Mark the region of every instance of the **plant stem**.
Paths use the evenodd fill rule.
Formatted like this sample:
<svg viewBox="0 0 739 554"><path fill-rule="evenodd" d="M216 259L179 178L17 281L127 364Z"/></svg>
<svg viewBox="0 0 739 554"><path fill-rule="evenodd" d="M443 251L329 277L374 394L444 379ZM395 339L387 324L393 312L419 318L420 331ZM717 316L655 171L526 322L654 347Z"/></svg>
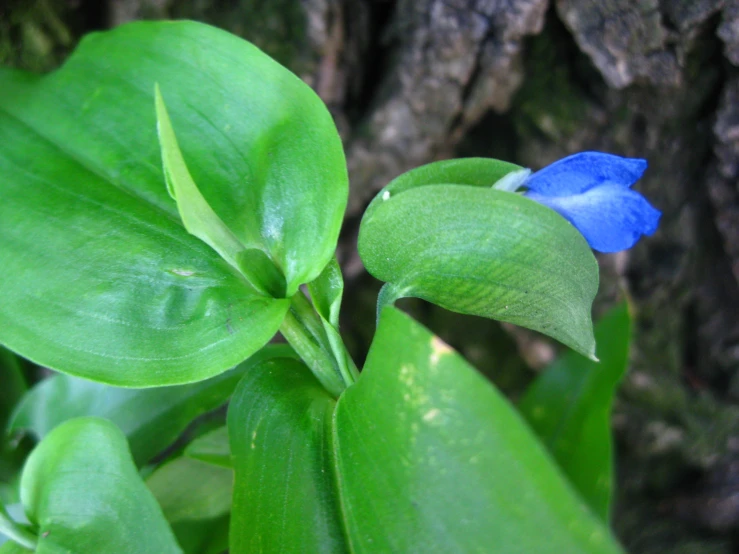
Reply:
<svg viewBox="0 0 739 554"><path fill-rule="evenodd" d="M290 309L280 328L281 333L326 389L337 397L349 386L355 383L359 375L358 369L346 348L337 329L328 321L321 317L312 304L302 291L298 291L291 299Z"/></svg>
<svg viewBox="0 0 739 554"><path fill-rule="evenodd" d="M318 314L306 296L299 292L291 299L296 315L323 349L332 354L339 372L345 385L349 386L357 380L359 373L354 361L348 353L338 331L333 325Z"/></svg>
<svg viewBox="0 0 739 554"><path fill-rule="evenodd" d="M357 381L359 373L355 363L347 351L339 333L329 322L324 322L328 327L327 329L328 341L339 371L345 384L349 386Z"/></svg>
<svg viewBox="0 0 739 554"><path fill-rule="evenodd" d="M298 319L305 327L310 334L323 349L328 351L330 344L326 332L319 316L310 302L302 292L298 291L291 299L291 309Z"/></svg>
<svg viewBox="0 0 739 554"><path fill-rule="evenodd" d="M13 520L6 511L4 506L0 502L0 532L18 544L35 552L37 545L37 537L30 531L28 527Z"/></svg>
<svg viewBox="0 0 739 554"><path fill-rule="evenodd" d="M291 308L286 315L280 328L281 333L313 373L326 390L334 396L338 398L347 385L343 380L336 366L335 360L323 346L319 344L300 319L296 316L291 304Z"/></svg>

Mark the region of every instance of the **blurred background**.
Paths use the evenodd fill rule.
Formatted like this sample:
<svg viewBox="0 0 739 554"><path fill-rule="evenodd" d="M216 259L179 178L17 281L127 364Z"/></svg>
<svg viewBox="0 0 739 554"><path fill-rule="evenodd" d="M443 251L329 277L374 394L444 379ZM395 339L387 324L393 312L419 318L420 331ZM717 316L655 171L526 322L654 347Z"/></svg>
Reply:
<svg viewBox="0 0 739 554"><path fill-rule="evenodd" d="M365 273L356 252L356 235L363 210L374 194L392 178L411 168L434 160L465 156L495 157L537 169L578 150L597 150L648 159L650 168L637 186L663 214L659 231L628 252L600 256L601 288L595 307L595 317L628 293L636 319L630 367L612 415L617 447L618 492L613 524L629 553L739 553L739 36L739 0L0 0L0 64L43 73L61 64L84 34L141 19L196 19L225 29L254 43L303 78L330 107L345 144L352 190L339 253L347 282L341 329L360 363L371 340L378 283ZM535 334L487 320L453 314L420 301L404 300L401 305L462 353L513 399L558 352L558 346Z"/></svg>

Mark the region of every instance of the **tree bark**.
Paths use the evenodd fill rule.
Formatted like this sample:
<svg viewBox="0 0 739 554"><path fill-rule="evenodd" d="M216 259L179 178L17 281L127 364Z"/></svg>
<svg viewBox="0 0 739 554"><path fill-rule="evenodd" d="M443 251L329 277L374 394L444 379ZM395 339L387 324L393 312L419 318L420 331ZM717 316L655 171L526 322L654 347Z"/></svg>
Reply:
<svg viewBox="0 0 739 554"><path fill-rule="evenodd" d="M634 302L637 328L630 371L624 382L613 419L618 441L619 494L613 525L628 550L635 553L727 553L739 550L739 254L739 0L383 0L108 0L104 11L95 12L92 0L10 2L0 17L0 61L37 70L54 67L84 32L142 18L189 17L221 26L256 43L311 84L332 110L345 143L352 188L340 255L347 275L347 312L372 315L376 285L363 273L354 244L360 216L369 199L393 177L417 165L448 157L476 155L501 158L536 169L576 151L599 150L649 159L650 169L637 187L664 213L658 233L627 253L600 257L603 281L596 311L613 301L624 285ZM479 333L458 333L465 320L413 302L410 307L513 394L532 373L510 359L511 339L487 322ZM511 331L531 365L538 366L552 356L553 346L524 332ZM347 332L360 351L366 345L370 331L346 321Z"/></svg>

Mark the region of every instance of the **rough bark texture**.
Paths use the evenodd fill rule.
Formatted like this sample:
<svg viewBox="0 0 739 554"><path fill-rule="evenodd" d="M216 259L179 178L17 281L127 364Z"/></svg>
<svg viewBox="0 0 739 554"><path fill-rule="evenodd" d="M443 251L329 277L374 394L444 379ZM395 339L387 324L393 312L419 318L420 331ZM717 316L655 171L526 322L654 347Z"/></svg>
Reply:
<svg viewBox="0 0 739 554"><path fill-rule="evenodd" d="M626 254L602 257L603 284L598 309L610 302L624 284L635 301L638 329L632 364L614 413L619 455L619 496L613 525L630 553L727 553L739 551L739 187L739 0L700 0L200 0L16 1L0 12L0 61L37 70L55 67L82 33L140 18L191 17L224 27L258 44L309 82L333 110L346 145L352 188L342 253L348 284L347 312L371 316L376 286L362 271L353 244L360 215L369 198L394 176L416 165L455 155L493 156L537 168L579 150L600 150L648 158L651 167L639 187L664 213L659 232ZM475 332L459 332L468 320L419 303L410 303L412 309L514 395L531 375L511 352L523 344L527 360L536 367L552 355L552 346L528 334L512 331L515 342L494 323L477 324ZM346 322L347 331L360 352L366 345L370 331Z"/></svg>

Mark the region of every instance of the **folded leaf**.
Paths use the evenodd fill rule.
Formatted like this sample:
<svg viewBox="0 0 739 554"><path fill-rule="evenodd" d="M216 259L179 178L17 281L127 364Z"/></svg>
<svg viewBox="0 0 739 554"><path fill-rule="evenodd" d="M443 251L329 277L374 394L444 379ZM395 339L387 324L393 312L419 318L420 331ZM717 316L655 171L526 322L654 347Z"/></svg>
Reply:
<svg viewBox="0 0 739 554"><path fill-rule="evenodd" d="M598 266L586 242L576 229L554 212L517 194L464 184L430 184L411 188L395 194L393 184L372 203L362 221L359 238L359 251L366 268L373 276L388 283L381 294L378 310L400 297L411 296L421 298L453 311L509 322L545 333L589 357L593 357L595 348L590 311L598 285Z"/></svg>

